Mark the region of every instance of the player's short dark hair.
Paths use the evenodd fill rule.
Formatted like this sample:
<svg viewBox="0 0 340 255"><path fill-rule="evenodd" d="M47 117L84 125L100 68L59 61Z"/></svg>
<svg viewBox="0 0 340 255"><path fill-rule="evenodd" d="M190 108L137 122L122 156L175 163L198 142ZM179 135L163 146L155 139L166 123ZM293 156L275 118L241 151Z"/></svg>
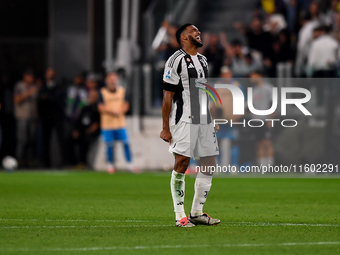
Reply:
<svg viewBox="0 0 340 255"><path fill-rule="evenodd" d="M179 45L181 45L181 35L182 33L188 26L192 26L194 24L188 23L187 23L183 25L176 31L176 39Z"/></svg>

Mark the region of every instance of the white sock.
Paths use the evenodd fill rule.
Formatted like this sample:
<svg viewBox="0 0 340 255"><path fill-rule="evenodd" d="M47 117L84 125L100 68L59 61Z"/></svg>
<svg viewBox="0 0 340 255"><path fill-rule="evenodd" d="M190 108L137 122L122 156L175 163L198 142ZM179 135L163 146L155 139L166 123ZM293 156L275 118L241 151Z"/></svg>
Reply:
<svg viewBox="0 0 340 255"><path fill-rule="evenodd" d="M170 185L171 189L172 197L173 198L174 210L176 214L176 220L180 220L184 217L186 217L184 209L184 202L185 182L185 174L177 173L174 169L172 172Z"/></svg>
<svg viewBox="0 0 340 255"><path fill-rule="evenodd" d="M192 205L191 214L193 216L198 216L203 214L203 206L206 200L212 184L212 175L205 175L200 172L197 175L195 183L195 193Z"/></svg>

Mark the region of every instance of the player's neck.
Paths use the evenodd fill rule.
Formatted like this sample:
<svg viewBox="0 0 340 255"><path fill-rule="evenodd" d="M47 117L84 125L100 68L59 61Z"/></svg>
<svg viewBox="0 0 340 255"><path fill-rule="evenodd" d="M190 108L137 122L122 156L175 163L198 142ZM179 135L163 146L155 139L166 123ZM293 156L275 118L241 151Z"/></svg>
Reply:
<svg viewBox="0 0 340 255"><path fill-rule="evenodd" d="M197 55L197 47L196 47L192 45L189 46L183 45L182 49L187 53L190 55Z"/></svg>

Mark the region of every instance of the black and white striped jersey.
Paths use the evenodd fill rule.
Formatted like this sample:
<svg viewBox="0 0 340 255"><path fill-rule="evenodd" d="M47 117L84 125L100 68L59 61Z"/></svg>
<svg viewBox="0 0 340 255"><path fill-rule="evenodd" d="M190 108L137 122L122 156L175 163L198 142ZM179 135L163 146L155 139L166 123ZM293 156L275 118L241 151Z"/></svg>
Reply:
<svg viewBox="0 0 340 255"><path fill-rule="evenodd" d="M172 104L172 107L170 117L170 126L174 125L181 121L187 122L193 124L207 124L211 122L211 117L209 109L208 96L205 91L200 89L195 86L195 79L201 78L202 79L208 78L208 66L206 57L198 53L195 56L187 54L182 48L173 54L166 62L163 76L164 90L175 92ZM206 114L201 114L201 104L205 103L206 107L207 107ZM206 101L201 99L206 96Z"/></svg>

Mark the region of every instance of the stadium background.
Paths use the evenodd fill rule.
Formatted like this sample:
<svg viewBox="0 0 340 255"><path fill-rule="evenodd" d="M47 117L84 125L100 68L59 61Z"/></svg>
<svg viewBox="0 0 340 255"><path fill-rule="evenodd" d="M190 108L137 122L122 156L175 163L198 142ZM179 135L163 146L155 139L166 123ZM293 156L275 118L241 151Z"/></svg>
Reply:
<svg viewBox="0 0 340 255"><path fill-rule="evenodd" d="M274 145L276 165L322 163L339 164L340 117L339 102L339 58L329 52L329 43L339 40L340 19L338 1L326 0L311 1L306 0L87 0L0 0L0 91L1 95L0 160L7 155L17 157L18 129L14 103L15 86L23 77L24 72L35 77L35 84L43 86L47 67L54 67L60 97L33 120L35 125L31 143L24 151L29 160L24 164L19 160L19 170L7 172L0 168L0 254L194 254L340 254L340 211L339 174L222 174L215 177L204 211L221 220L221 224L212 227L198 226L188 229L174 227L173 205L169 188L170 174L174 160L168 151L168 145L159 138L161 127L162 74L165 59L178 47L172 35L178 25L188 22L196 24L201 31L213 76L218 77L221 70L231 70L244 89L254 85L247 75L254 70L266 75L265 81L277 87L290 86L304 87L311 91L312 97L306 107L314 115L305 117L295 107L289 108L287 118L297 119L299 123L295 128L274 127L271 139ZM86 166L79 164L79 158L70 158L70 150L75 144L70 141L76 114L73 107L72 89L78 84L87 98L88 92L103 86L106 71L119 70L120 81L127 90L130 109L127 122L135 164L145 172L138 174L127 173L121 146L117 146L118 171L114 175L91 170L105 170L105 149L98 136L91 147ZM239 137L231 143L239 148L239 163L243 165L257 165L256 138L252 129L239 127ZM308 66L309 46L314 43L313 28L320 34L325 28L330 36L322 46L320 60L327 56L338 61L325 70L325 66L313 73ZM186 177L185 211L189 212L194 192L194 175ZM58 121L53 127L52 135L43 133L45 117L55 117ZM51 163L47 168L44 164L47 150L51 155ZM261 30L264 23L272 31L266 33ZM44 144L47 137L52 139L51 145ZM275 8L279 13L270 15Z"/></svg>
<svg viewBox="0 0 340 255"><path fill-rule="evenodd" d="M63 125L63 135L60 139L54 127L50 149L53 169L72 168L78 164L76 159L68 159L59 148L67 148L74 145L68 141L72 124L67 112L67 92L76 75L81 75L85 81L80 85L88 90L86 80L93 78L100 89L107 71L115 70L119 72L122 84L127 90L130 106L128 125L134 162L140 169L171 170L173 158L167 151L167 144L158 139L161 126L162 78L164 60L179 47L174 43L173 32L180 25L186 22L194 23L200 30L211 60L211 69L214 77L218 77L220 68L227 64L236 77L247 78L250 72L256 70L263 72L266 77L272 78L272 83L290 87L295 78L313 77L313 73L308 71L308 48L312 42L313 29L319 26L325 27L334 40L339 40L340 17L338 1L324 0L315 1L301 0L250 1L246 0L231 1L181 0L174 1L140 0L126 1L94 0L52 1L35 0L29 1L1 1L0 30L1 119L1 158L7 155L16 156L17 130L13 100L14 86L22 77L23 72L28 69L34 72L36 83L44 83L45 70L49 67L55 68L58 85L65 94L58 103L64 107L60 121ZM312 92L312 100L308 106L314 115L307 119L292 113L291 117L299 118L299 126L288 131L281 128L274 128L273 139L276 163L338 163L339 137L338 85L329 88L324 83L337 82L325 80L317 85L328 88L322 90L306 85ZM250 128L240 129L238 144L240 151L240 164L256 164L256 142ZM45 169L41 156L44 149L44 134L38 117L32 160L22 168ZM88 159L88 166L100 170L105 169L105 158L104 147L99 138L91 147ZM116 146L118 168L124 169L125 165L121 146ZM339 63L337 62L332 73L326 77L337 78L339 73ZM312 27L301 43L301 30L308 25ZM317 94L322 93L325 98L321 103L317 102ZM236 57L239 47L242 54ZM255 32L260 26L260 33ZM245 87L253 85L244 83Z"/></svg>

